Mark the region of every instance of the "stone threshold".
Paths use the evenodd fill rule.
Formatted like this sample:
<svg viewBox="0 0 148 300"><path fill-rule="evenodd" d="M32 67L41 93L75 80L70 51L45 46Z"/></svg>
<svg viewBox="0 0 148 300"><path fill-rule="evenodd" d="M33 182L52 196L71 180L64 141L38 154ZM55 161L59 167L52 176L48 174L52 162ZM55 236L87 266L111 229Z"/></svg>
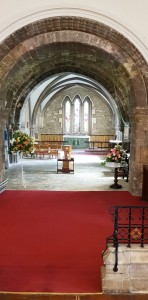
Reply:
<svg viewBox="0 0 148 300"><path fill-rule="evenodd" d="M0 300L45 300L94 300L147 300L148 298L148 294L113 294L93 293L45 293L17 292L0 292Z"/></svg>

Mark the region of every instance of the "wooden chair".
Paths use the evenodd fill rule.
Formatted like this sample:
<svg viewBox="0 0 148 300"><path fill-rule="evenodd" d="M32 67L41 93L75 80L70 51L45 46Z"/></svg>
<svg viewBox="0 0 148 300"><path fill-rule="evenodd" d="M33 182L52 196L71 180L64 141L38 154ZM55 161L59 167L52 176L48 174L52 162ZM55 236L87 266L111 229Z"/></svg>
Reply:
<svg viewBox="0 0 148 300"><path fill-rule="evenodd" d="M34 154L36 157L39 155L40 149L40 145L38 144L34 144L34 149L35 147Z"/></svg>
<svg viewBox="0 0 148 300"><path fill-rule="evenodd" d="M40 147L39 154L40 158L42 155L44 158L45 155L49 156L50 152L50 149L48 144L41 144Z"/></svg>
<svg viewBox="0 0 148 300"><path fill-rule="evenodd" d="M50 149L49 154L50 152L50 158L55 158L53 157L57 158L58 156L58 149Z"/></svg>

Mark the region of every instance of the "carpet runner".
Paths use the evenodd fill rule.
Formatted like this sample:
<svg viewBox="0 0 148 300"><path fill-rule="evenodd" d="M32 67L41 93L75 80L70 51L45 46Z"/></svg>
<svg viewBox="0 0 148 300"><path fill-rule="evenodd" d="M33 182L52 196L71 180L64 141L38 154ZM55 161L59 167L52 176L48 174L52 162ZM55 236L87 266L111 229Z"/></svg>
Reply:
<svg viewBox="0 0 148 300"><path fill-rule="evenodd" d="M100 269L102 265L102 251L105 249L106 237L112 234L113 230L113 224L108 209L114 205L146 205L139 197L135 197L126 192L122 191L98 192L85 192L31 191L6 191L0 195L0 235L1 239L0 248L0 291L37 292L54 292L73 293L80 292L93 293L101 291Z"/></svg>

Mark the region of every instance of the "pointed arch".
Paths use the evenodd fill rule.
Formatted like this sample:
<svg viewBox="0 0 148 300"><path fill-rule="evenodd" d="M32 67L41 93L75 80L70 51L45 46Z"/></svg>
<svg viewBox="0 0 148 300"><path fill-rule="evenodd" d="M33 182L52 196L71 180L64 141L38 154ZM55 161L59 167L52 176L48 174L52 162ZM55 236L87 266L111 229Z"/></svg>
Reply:
<svg viewBox="0 0 148 300"><path fill-rule="evenodd" d="M66 96L63 102L63 117L64 115L63 122L64 134L70 134L71 132L71 120L72 122L71 117L71 101L69 96Z"/></svg>
<svg viewBox="0 0 148 300"><path fill-rule="evenodd" d="M90 132L91 127L90 125L92 122L92 108L90 99L87 95L87 98L86 96L83 102L83 128L84 134L89 134Z"/></svg>

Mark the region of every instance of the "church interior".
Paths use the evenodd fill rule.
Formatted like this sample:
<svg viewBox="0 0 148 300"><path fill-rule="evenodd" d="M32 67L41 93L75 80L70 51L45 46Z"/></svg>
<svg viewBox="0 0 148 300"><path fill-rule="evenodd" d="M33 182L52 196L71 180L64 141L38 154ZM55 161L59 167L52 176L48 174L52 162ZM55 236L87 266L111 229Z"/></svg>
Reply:
<svg viewBox="0 0 148 300"><path fill-rule="evenodd" d="M54 142L56 136L69 144L73 144L73 148L79 145L90 146L89 142L104 142L95 146L104 148L110 139L122 140L127 151L130 145L129 190L133 195L140 195L142 190L143 168L147 161L147 125L146 62L138 49L132 47L132 43L125 37L106 25L92 20L75 17L66 17L63 16L41 20L28 24L20 30L16 31L14 40L14 34L9 36L0 47L6 49L5 45L10 44L2 61L3 68L1 85L3 125L1 130L6 132L6 142L11 139L11 133L20 128L25 130L36 139L40 141L45 138L45 134L49 135L50 141ZM1 170L2 180L5 180L5 168L8 158L6 157L7 149L2 141L3 148Z"/></svg>
<svg viewBox="0 0 148 300"><path fill-rule="evenodd" d="M147 13L148 5L146 0L141 4L140 0L131 1L125 0L98 1L93 0L90 4L87 0L84 6L77 0L73 3L68 0L56 0L49 4L48 0L37 0L35 4L27 0L22 8L18 0L13 3L9 3L9 13L7 9L8 0L2 4L0 15L0 128L1 135L0 144L0 194L2 201L2 210L5 203L5 193L12 193L52 192L78 192L109 193L119 195L119 203L123 207L111 214L114 222L113 247L109 247L104 255L104 267L102 273L102 291L85 295L80 293L68 294L46 294L47 290L41 294L14 294L2 293L0 284L0 299L41 299L81 300L85 299L96 300L110 300L114 298L118 300L125 299L144 300L148 293L147 284L148 279L146 269L148 262L147 255L148 233L147 217L148 185L148 57ZM125 154L125 164L114 162L110 164L105 164L108 154L116 145L122 148ZM135 215L136 208L132 208L122 224L123 228L117 235L120 222L118 216L123 208L127 211L127 205L133 202L135 207L140 206L139 216ZM13 148L15 134L24 133L30 139L21 145L21 139L18 134L18 144L19 150ZM128 242L128 250L119 245L118 237L124 244L123 231ZM2 227L1 235L8 235ZM110 269L115 259L114 272ZM5 224L4 212L1 223ZM29 147L25 152L21 147ZM4 269L0 261L0 270ZM118 271L118 254L120 258ZM141 21L137 22L137 14ZM124 195L128 196L124 203ZM102 207L103 215L106 208ZM133 219L137 222L132 225Z"/></svg>

